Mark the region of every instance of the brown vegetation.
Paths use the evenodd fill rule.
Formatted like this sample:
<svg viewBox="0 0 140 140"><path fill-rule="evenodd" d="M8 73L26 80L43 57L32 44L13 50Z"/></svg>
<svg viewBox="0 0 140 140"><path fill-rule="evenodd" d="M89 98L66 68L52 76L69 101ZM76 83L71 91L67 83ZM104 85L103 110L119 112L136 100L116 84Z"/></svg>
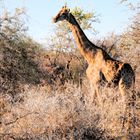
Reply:
<svg viewBox="0 0 140 140"><path fill-rule="evenodd" d="M1 131L0 129L1 139L72 139L109 139L122 136L126 132L121 132L122 120L123 118L121 109L123 105L123 102L119 96L117 89L107 89L109 88L102 89L102 97L104 101L103 106L98 106L95 104L89 105L89 99L90 101L88 82L85 77L85 72L86 64L82 61L80 62L74 55L72 56L68 54L61 54L57 55L53 52L43 51L37 45L30 41L22 44L5 44L1 42L1 63L1 82L2 91L0 96L1 116ZM137 89L136 101L134 109L134 118L133 123L135 127L134 130L135 137L139 135L140 127L139 113L140 114L139 104L140 98L139 92ZM136 80L136 88L139 89L138 83L139 79ZM134 63L137 67L136 72L139 68L138 64ZM138 72L135 77L138 77Z"/></svg>

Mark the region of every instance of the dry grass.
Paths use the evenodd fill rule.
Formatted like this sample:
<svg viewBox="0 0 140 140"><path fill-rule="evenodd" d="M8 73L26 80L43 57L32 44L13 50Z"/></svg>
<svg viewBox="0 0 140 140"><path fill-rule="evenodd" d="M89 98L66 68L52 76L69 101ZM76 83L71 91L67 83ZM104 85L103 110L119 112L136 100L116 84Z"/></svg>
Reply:
<svg viewBox="0 0 140 140"><path fill-rule="evenodd" d="M124 105L122 101L118 91L115 89L111 89L105 88L102 92L102 98L104 101L102 106L90 102L90 97L89 88L87 85L87 81L85 80L82 88L75 85L71 83L65 83L65 90L58 89L48 93L41 88L43 87L30 87L28 84L25 88L25 92L21 94L23 100L22 103L11 103L10 100L12 100L10 96L6 95L1 95L1 104L2 108L1 113L1 130L0 128L1 139L7 140L8 139L38 139L49 140L71 139L80 140L104 139L108 139L120 137L124 135L127 131L121 132L122 125L123 111L122 109ZM134 123L135 127L133 136L136 135L140 135L140 108L140 97L137 96L136 104L134 108L135 121Z"/></svg>
<svg viewBox="0 0 140 140"><path fill-rule="evenodd" d="M123 102L117 87L116 89L102 88L101 91L101 96L103 104L99 105L96 98L93 103L92 101L94 89L90 89L88 81L85 76L86 63L78 56L64 53L58 55L52 52L47 52L39 48L39 46L29 40L25 42L10 43L1 41L0 47L1 55L0 54L1 63L0 73L2 91L0 95L0 139L5 140L13 139L20 140L24 139L47 140L97 140L101 139L105 140L112 139L120 139L128 134L126 130L126 124L129 114L125 115L123 110L125 103ZM135 95L136 99L134 105L130 104L129 108L131 109L131 121L130 119L131 128L128 139L134 139L139 140L140 134L140 89L139 85L140 83L139 51L132 50L131 52L119 57L119 59L129 62L130 61L131 65L135 68L136 78L136 90ZM122 132L122 123L125 118L126 121ZM132 97L132 92L127 93Z"/></svg>
<svg viewBox="0 0 140 140"><path fill-rule="evenodd" d="M102 106L98 104L96 99L92 103L92 94L95 89L90 89L87 79L85 77L85 72L86 66L85 62L79 60L73 56L65 54L59 54L59 56L49 52L45 52L40 49L36 49L32 42L29 47L29 41L24 47L20 44L14 47L3 44L2 46L1 65L1 75L2 91L0 95L0 139L5 140L13 139L20 140L24 139L47 140L95 140L104 139L102 140L115 139L121 139L122 136L127 135L126 126L124 126L124 130L122 132L122 121L128 117L124 115L124 102L123 102L118 89L113 89L105 88L101 89L101 97L103 102ZM139 86L140 80L139 65L138 53L127 54L133 67L137 66L135 71L136 75L136 98L135 105L131 107L132 114L131 125L132 137L128 139L135 139L137 140L140 135L140 90ZM69 66L68 65L68 60L71 60ZM129 92L130 96L132 96L132 92ZM123 55L120 59L124 59ZM28 48L25 47L28 43Z"/></svg>

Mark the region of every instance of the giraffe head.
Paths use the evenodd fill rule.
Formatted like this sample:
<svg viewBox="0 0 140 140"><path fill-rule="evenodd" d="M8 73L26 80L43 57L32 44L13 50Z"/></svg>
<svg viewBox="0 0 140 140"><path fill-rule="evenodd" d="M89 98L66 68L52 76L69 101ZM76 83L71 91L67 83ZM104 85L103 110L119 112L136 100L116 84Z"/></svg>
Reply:
<svg viewBox="0 0 140 140"><path fill-rule="evenodd" d="M70 18L70 9L69 9L65 6L62 7L62 8L58 13L53 19L54 23L59 22L57 21L69 20Z"/></svg>

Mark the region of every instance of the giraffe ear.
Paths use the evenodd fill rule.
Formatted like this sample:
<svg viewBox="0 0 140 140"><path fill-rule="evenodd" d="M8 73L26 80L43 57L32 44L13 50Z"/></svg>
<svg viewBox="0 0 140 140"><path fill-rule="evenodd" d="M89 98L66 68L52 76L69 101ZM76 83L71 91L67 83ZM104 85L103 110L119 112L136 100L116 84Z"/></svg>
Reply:
<svg viewBox="0 0 140 140"><path fill-rule="evenodd" d="M65 6L62 6L62 9L65 9Z"/></svg>

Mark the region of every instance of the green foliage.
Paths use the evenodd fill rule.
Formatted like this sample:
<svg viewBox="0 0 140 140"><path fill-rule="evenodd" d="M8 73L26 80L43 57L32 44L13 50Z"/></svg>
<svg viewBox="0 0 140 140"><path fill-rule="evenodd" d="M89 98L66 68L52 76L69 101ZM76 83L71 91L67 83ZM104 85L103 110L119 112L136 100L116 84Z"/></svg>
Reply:
<svg viewBox="0 0 140 140"><path fill-rule="evenodd" d="M56 51L56 50L59 51L64 51L66 52L75 51L75 44L69 28L67 25L68 24L64 21L65 22L60 22L56 24L56 26L54 30L54 35L49 39L48 39L50 44L49 45L50 48ZM98 18L97 17L93 11L91 12L85 12L83 9L76 7L75 8L71 10L71 12L75 17L83 30L86 30L91 32L95 32L95 31L92 25L94 25L91 23L95 22L98 22Z"/></svg>
<svg viewBox="0 0 140 140"><path fill-rule="evenodd" d="M84 31L85 30L93 29L92 23L97 21L98 20L97 17L96 17L94 12L84 12L84 10L79 8L80 7L75 7L72 11L71 13L75 16L78 22Z"/></svg>
<svg viewBox="0 0 140 140"><path fill-rule="evenodd" d="M82 9L78 7L75 7L75 8L71 10L71 12L75 17L78 22L83 30L94 30L93 26L92 25L93 22L97 22L98 20L99 19L95 16L95 12L86 12ZM61 22L57 24L56 27L58 29L67 32L67 33L71 31L69 29L67 26L66 22Z"/></svg>

